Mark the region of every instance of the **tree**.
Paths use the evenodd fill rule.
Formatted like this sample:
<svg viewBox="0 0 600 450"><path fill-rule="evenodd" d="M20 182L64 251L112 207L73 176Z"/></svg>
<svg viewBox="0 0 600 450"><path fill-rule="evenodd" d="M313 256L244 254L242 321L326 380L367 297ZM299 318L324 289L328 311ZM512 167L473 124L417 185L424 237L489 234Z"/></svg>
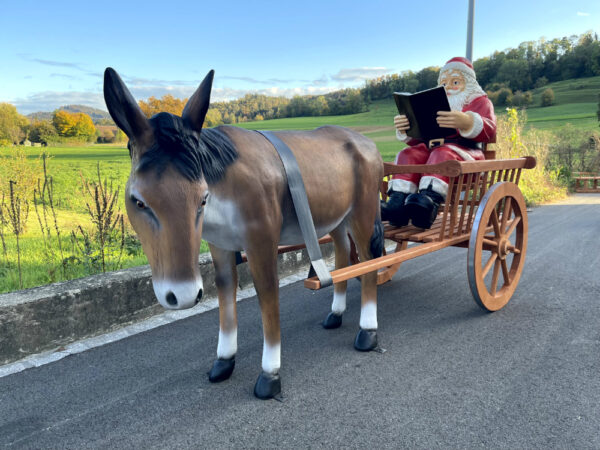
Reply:
<svg viewBox="0 0 600 450"><path fill-rule="evenodd" d="M31 124L29 128L29 140L33 142L46 144L51 141L57 137L57 132L51 121L47 120L34 120Z"/></svg>
<svg viewBox="0 0 600 450"><path fill-rule="evenodd" d="M550 106L554 104L555 97L554 94L553 90L550 88L548 88L543 91L541 98L541 106L544 107Z"/></svg>
<svg viewBox="0 0 600 450"><path fill-rule="evenodd" d="M8 103L0 103L0 145L4 145L19 144L26 135L25 130L28 124L28 119L18 113L16 107Z"/></svg>
<svg viewBox="0 0 600 450"><path fill-rule="evenodd" d="M89 141L93 138L96 132L96 129L90 116L84 113L75 113L75 124L72 132L74 137L82 138Z"/></svg>
<svg viewBox="0 0 600 450"><path fill-rule="evenodd" d="M53 114L52 123L56 130L59 136L68 138L73 137L88 140L92 139L97 132L90 116L84 113L72 113L62 110L56 110Z"/></svg>
<svg viewBox="0 0 600 450"><path fill-rule="evenodd" d="M153 96L146 101L140 100L138 103L144 114L149 118L160 112L167 112L176 115L181 116L186 103L187 103L187 99L179 99L174 97L170 94L166 94L159 99L158 99Z"/></svg>
<svg viewBox="0 0 600 450"><path fill-rule="evenodd" d="M53 114L52 123L56 130L59 136L65 137L69 137L73 136L72 131L75 125L77 120L74 114L61 110L56 110Z"/></svg>
<svg viewBox="0 0 600 450"><path fill-rule="evenodd" d="M219 110L211 108L207 111L207 112L203 126L204 127L213 127L218 125L223 124L223 119L221 114Z"/></svg>
<svg viewBox="0 0 600 450"><path fill-rule="evenodd" d="M597 117L599 122L600 123L600 94L598 94L598 104ZM600 127L600 125L599 123L599 125Z"/></svg>

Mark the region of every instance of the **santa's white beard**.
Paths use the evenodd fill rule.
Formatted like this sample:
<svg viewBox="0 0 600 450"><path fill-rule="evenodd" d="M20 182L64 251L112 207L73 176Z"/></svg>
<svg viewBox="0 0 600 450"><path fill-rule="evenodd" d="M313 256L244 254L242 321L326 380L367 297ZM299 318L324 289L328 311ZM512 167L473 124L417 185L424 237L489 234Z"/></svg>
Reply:
<svg viewBox="0 0 600 450"><path fill-rule="evenodd" d="M465 106L476 98L480 96L485 95L485 93L476 81L472 81L467 83L467 85L463 91L459 93L455 93L447 92L447 95L450 107L452 111L461 111Z"/></svg>

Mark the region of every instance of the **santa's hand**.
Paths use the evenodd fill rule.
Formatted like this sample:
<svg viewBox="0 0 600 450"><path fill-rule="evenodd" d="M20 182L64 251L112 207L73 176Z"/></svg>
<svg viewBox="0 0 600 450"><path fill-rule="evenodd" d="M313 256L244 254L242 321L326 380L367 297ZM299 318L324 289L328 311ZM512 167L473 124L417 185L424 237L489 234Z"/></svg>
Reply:
<svg viewBox="0 0 600 450"><path fill-rule="evenodd" d="M472 116L468 114L458 111L438 111L436 120L439 126L445 128L453 128L461 130L459 131L467 132L473 128L474 120Z"/></svg>
<svg viewBox="0 0 600 450"><path fill-rule="evenodd" d="M394 125L397 130L402 133L404 133L408 130L410 129L410 124L408 118L404 115L396 115L394 118Z"/></svg>

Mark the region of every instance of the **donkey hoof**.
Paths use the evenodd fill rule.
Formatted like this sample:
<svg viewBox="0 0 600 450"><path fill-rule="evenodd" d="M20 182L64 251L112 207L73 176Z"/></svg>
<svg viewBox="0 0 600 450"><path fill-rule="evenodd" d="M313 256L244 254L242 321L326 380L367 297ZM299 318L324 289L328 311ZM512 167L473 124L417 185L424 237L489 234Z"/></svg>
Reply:
<svg viewBox="0 0 600 450"><path fill-rule="evenodd" d="M377 345L377 330L366 330L361 328L358 333L355 340L354 345L356 350L365 352L373 350Z"/></svg>
<svg viewBox="0 0 600 450"><path fill-rule="evenodd" d="M211 369L208 374L209 381L214 383L223 381L229 378L234 370L235 364L235 357L228 359L220 359L215 360Z"/></svg>
<svg viewBox="0 0 600 450"><path fill-rule="evenodd" d="M270 374L263 371L259 376L256 382L254 389L254 394L257 398L265 400L273 398L281 392L281 383L279 374Z"/></svg>
<svg viewBox="0 0 600 450"><path fill-rule="evenodd" d="M339 328L342 324L342 314L336 314L332 312L330 312L326 318L322 323L322 326L326 329L332 329Z"/></svg>

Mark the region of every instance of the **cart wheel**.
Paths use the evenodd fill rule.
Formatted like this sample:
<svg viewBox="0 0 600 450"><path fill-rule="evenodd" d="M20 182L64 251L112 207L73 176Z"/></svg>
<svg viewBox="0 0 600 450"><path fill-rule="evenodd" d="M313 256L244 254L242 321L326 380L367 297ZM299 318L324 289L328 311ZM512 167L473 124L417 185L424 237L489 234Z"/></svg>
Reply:
<svg viewBox="0 0 600 450"><path fill-rule="evenodd" d="M377 277L377 285L383 284L391 280L393 276L398 270L401 264L402 263L398 263L390 266L385 267L378 270ZM351 248L350 257L350 261L352 265L359 263L360 261L355 245L352 239L350 237ZM396 247L394 251L395 252L406 249L409 241L402 241L397 243ZM383 255L386 255L385 245L383 251ZM356 279L360 281L360 276L356 277Z"/></svg>
<svg viewBox="0 0 600 450"><path fill-rule="evenodd" d="M507 304L515 290L521 276L527 248L527 218L525 200L517 185L511 182L501 182L493 185L483 197L476 214L469 242L467 271L471 291L476 302L480 307L490 312L499 310ZM502 279L499 284L501 273Z"/></svg>

